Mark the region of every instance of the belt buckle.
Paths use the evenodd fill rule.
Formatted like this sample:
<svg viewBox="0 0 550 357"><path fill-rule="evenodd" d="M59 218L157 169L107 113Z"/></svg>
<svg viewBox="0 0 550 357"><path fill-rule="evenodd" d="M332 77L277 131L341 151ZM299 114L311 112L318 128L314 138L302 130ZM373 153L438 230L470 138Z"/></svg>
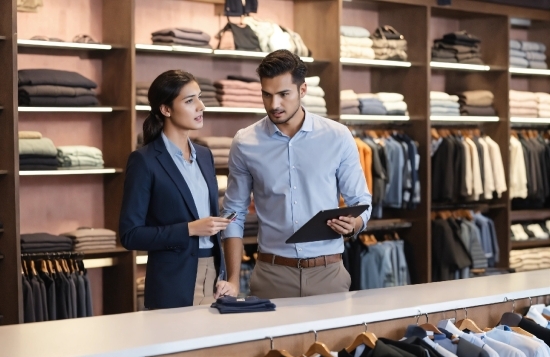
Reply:
<svg viewBox="0 0 550 357"><path fill-rule="evenodd" d="M299 269L303 268L301 266L301 261L303 260L302 258L298 258L297 267Z"/></svg>

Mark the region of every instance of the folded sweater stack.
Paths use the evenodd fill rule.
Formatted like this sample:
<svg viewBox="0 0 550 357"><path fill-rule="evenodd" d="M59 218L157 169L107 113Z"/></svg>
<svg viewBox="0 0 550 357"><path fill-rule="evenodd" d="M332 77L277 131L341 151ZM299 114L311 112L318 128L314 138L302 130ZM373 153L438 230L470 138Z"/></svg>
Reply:
<svg viewBox="0 0 550 357"><path fill-rule="evenodd" d="M39 106L50 107L54 106L67 107L73 107L94 106L99 104L95 94L96 83L75 72L46 69L29 69L18 71L18 81L19 87L18 92L19 106Z"/></svg>
<svg viewBox="0 0 550 357"><path fill-rule="evenodd" d="M148 96L148 91L151 84L151 82L136 82L136 104L139 105L149 105Z"/></svg>
<svg viewBox="0 0 550 357"><path fill-rule="evenodd" d="M546 54L545 56L546 47L544 44L537 42L526 41L510 40L510 66L513 67L526 68L547 69L548 67L546 63Z"/></svg>
<svg viewBox="0 0 550 357"><path fill-rule="evenodd" d="M206 107L219 107L220 104L216 97L216 90L211 79L200 77L195 77L196 80L201 90L201 99L203 103Z"/></svg>
<svg viewBox="0 0 550 357"><path fill-rule="evenodd" d="M317 76L313 77L306 77L305 79L307 86L307 94L302 98L301 102L305 109L312 113L324 116L327 114L326 102L324 98L325 94L324 90L319 86L320 82L320 77Z"/></svg>
<svg viewBox="0 0 550 357"><path fill-rule="evenodd" d="M537 103L538 117L541 118L550 118L550 94L541 92L536 92L538 93L535 93L537 97Z"/></svg>
<svg viewBox="0 0 550 357"><path fill-rule="evenodd" d="M360 114L359 105L360 104L356 93L352 90L342 90L340 93L340 110L341 114L349 114L356 115Z"/></svg>
<svg viewBox="0 0 550 357"><path fill-rule="evenodd" d="M102 153L100 149L94 147L80 146L63 146L57 147L57 158L60 167L69 168L80 169L88 167L93 168L102 168L104 164Z"/></svg>
<svg viewBox="0 0 550 357"><path fill-rule="evenodd" d="M209 44L211 36L203 32L204 31L189 28L179 27L177 28L169 28L156 31L152 33L152 40L154 44L169 45L176 45L197 47L212 48Z"/></svg>
<svg viewBox="0 0 550 357"><path fill-rule="evenodd" d="M460 110L459 97L455 95L449 95L448 93L436 91L430 91L430 111L431 115L438 116L460 116Z"/></svg>
<svg viewBox="0 0 550 357"><path fill-rule="evenodd" d="M538 117L538 98L536 94L532 92L527 91L523 91L509 90L509 98L510 116L534 118Z"/></svg>
<svg viewBox="0 0 550 357"><path fill-rule="evenodd" d="M377 28L373 34L372 38L373 40L373 49L375 53L375 58L382 60L399 60L403 61L407 60L407 42L403 35L401 34L391 26L386 25Z"/></svg>
<svg viewBox="0 0 550 357"><path fill-rule="evenodd" d="M466 91L458 94L459 98L460 107L460 111L461 115L468 116L495 116L496 114L495 110L493 106L493 102L494 96L492 92L485 90L475 90L471 91Z"/></svg>
<svg viewBox="0 0 550 357"><path fill-rule="evenodd" d="M480 41L478 38L464 31L459 31L447 34L446 34L440 39L435 40L432 49L432 60L439 62L464 63L469 64L483 64L481 56Z"/></svg>
<svg viewBox="0 0 550 357"><path fill-rule="evenodd" d="M396 115L400 116L408 114L407 105L402 94L397 93L385 92L375 93L375 97L381 101L387 112L387 115Z"/></svg>
<svg viewBox="0 0 550 357"><path fill-rule="evenodd" d="M34 233L32 234L21 234L20 240L21 242L21 253L31 253L54 252L59 252L72 251L73 243L71 239L67 237L63 236L58 236L45 233Z"/></svg>
<svg viewBox="0 0 550 357"><path fill-rule="evenodd" d="M42 137L41 133L37 132L23 131L19 133L19 150L20 170L56 170L58 166L57 155L57 150L51 139Z"/></svg>
<svg viewBox="0 0 550 357"><path fill-rule="evenodd" d="M365 28L354 26L340 26L340 56L350 58L375 59L375 54L373 48L373 42L370 36L370 32Z"/></svg>
<svg viewBox="0 0 550 357"><path fill-rule="evenodd" d="M233 138L229 137L199 137L194 140L197 144L202 145L208 147L211 151L213 155L214 160L214 164L216 168L227 168L228 166L229 153L231 145Z"/></svg>
<svg viewBox="0 0 550 357"><path fill-rule="evenodd" d="M222 107L264 108L261 92L261 84L255 79L238 76L228 76L229 79L219 80L214 83L214 87L216 88L216 97Z"/></svg>
<svg viewBox="0 0 550 357"><path fill-rule="evenodd" d="M112 249L116 248L116 233L112 230L101 228L97 229L91 228L79 228L73 231L61 234L63 236L69 237L73 242L75 251L97 250L102 249Z"/></svg>
<svg viewBox="0 0 550 357"><path fill-rule="evenodd" d="M360 114L365 115L387 115L388 111L384 105L384 103L378 98L376 94L368 93L358 93L357 97L359 101L359 106Z"/></svg>

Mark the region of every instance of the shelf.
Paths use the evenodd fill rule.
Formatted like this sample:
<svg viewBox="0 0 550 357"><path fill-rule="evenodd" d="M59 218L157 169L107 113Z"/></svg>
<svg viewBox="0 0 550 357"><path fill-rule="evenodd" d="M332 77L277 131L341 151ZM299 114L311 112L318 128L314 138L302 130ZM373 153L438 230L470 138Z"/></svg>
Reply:
<svg viewBox="0 0 550 357"><path fill-rule="evenodd" d="M352 58L340 57L340 63L344 65L351 66L360 66L377 67L381 67L385 68L390 67L394 67L407 68L412 66L412 63L407 61L378 60L374 59L368 59Z"/></svg>
<svg viewBox="0 0 550 357"><path fill-rule="evenodd" d="M0 175L5 175L9 172L7 170L0 170Z"/></svg>
<svg viewBox="0 0 550 357"><path fill-rule="evenodd" d="M260 114L266 114L265 109L261 108L247 108L225 107L206 107L205 110L206 113L237 113ZM152 107L145 105L136 105L135 108L136 111L150 111Z"/></svg>
<svg viewBox="0 0 550 357"><path fill-rule="evenodd" d="M400 219L376 219L374 220L369 220L366 228L363 232L367 233L376 231L387 230L403 229L412 227L412 222Z"/></svg>
<svg viewBox="0 0 550 357"><path fill-rule="evenodd" d="M136 44L135 47L138 52L161 53L186 54L197 55L195 54L209 55L215 58L232 58L255 59L266 57L269 53L265 52L231 50L222 50L188 46L171 45ZM315 62L314 58L310 57L301 57L302 61L307 63L311 63Z"/></svg>
<svg viewBox="0 0 550 357"><path fill-rule="evenodd" d="M36 170L20 171L19 174L21 176L52 176L75 175L85 175L108 174L120 173L124 171L119 168L114 168L92 169L69 169L59 168L56 170Z"/></svg>
<svg viewBox="0 0 550 357"><path fill-rule="evenodd" d="M391 123L396 121L401 122L405 122L411 120L410 116L403 116L381 115L360 115L344 114L340 114L340 122L345 125L369 124L376 123Z"/></svg>
<svg viewBox="0 0 550 357"><path fill-rule="evenodd" d="M522 249L533 248L550 247L550 239L530 239L532 240L522 241L511 241L511 248L514 249Z"/></svg>
<svg viewBox="0 0 550 357"><path fill-rule="evenodd" d="M112 112L115 110L122 110L125 108L103 107L18 107L18 112L80 112L91 113L102 112L100 113L108 112Z"/></svg>
<svg viewBox="0 0 550 357"><path fill-rule="evenodd" d="M510 214L510 219L512 222L525 221L540 221L550 219L550 209L541 209L539 210L512 210Z"/></svg>
<svg viewBox="0 0 550 357"><path fill-rule="evenodd" d="M19 39L17 41L18 47L27 48L35 48L54 49L77 50L110 50L113 48L111 45L103 44L76 43L72 42L57 42L49 41L31 40Z"/></svg>
<svg viewBox="0 0 550 357"><path fill-rule="evenodd" d="M433 69L445 70L466 71L479 71L502 70L506 69L503 67L499 67L484 65L467 64L461 63L453 63L443 62L431 61L429 66Z"/></svg>
<svg viewBox="0 0 550 357"><path fill-rule="evenodd" d="M515 117L511 117L510 120L511 123L534 124L532 125L549 125L550 123L550 118L531 118Z"/></svg>
<svg viewBox="0 0 550 357"><path fill-rule="evenodd" d="M469 123L490 122L497 122L500 120L498 116L430 116L430 121L435 122L442 122L465 123Z"/></svg>
<svg viewBox="0 0 550 357"><path fill-rule="evenodd" d="M493 209L507 209L508 205L505 203L491 203L484 201L486 202L457 203L453 203L449 204L445 203L433 203L431 207L431 211L440 210L450 210L465 209L485 211Z"/></svg>
<svg viewBox="0 0 550 357"><path fill-rule="evenodd" d="M550 76L550 69L545 69L523 68L517 68L511 67L510 69L509 67L509 72L514 76Z"/></svg>

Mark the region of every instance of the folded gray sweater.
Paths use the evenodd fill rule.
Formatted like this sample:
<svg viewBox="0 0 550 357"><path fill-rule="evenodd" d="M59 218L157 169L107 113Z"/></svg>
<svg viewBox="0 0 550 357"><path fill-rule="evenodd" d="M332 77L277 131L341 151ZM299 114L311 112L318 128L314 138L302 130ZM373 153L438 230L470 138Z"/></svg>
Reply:
<svg viewBox="0 0 550 357"><path fill-rule="evenodd" d="M57 150L51 139L47 138L43 138L39 139L19 139L19 155L36 155L54 157L57 155Z"/></svg>

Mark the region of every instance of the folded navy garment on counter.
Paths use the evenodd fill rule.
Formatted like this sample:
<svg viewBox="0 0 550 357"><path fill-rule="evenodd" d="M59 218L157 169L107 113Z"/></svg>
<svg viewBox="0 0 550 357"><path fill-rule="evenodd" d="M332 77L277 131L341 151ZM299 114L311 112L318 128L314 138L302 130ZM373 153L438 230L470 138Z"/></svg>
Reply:
<svg viewBox="0 0 550 357"><path fill-rule="evenodd" d="M255 296L251 296L244 298L239 298L227 296L217 299L210 307L218 309L221 314L230 313L264 312L265 311L275 311L276 305L272 303L269 299L261 299Z"/></svg>
<svg viewBox="0 0 550 357"><path fill-rule="evenodd" d="M18 70L18 76L19 86L28 85L53 85L73 87L92 88L96 88L97 84L89 79L76 72L47 69L27 69L25 70Z"/></svg>

